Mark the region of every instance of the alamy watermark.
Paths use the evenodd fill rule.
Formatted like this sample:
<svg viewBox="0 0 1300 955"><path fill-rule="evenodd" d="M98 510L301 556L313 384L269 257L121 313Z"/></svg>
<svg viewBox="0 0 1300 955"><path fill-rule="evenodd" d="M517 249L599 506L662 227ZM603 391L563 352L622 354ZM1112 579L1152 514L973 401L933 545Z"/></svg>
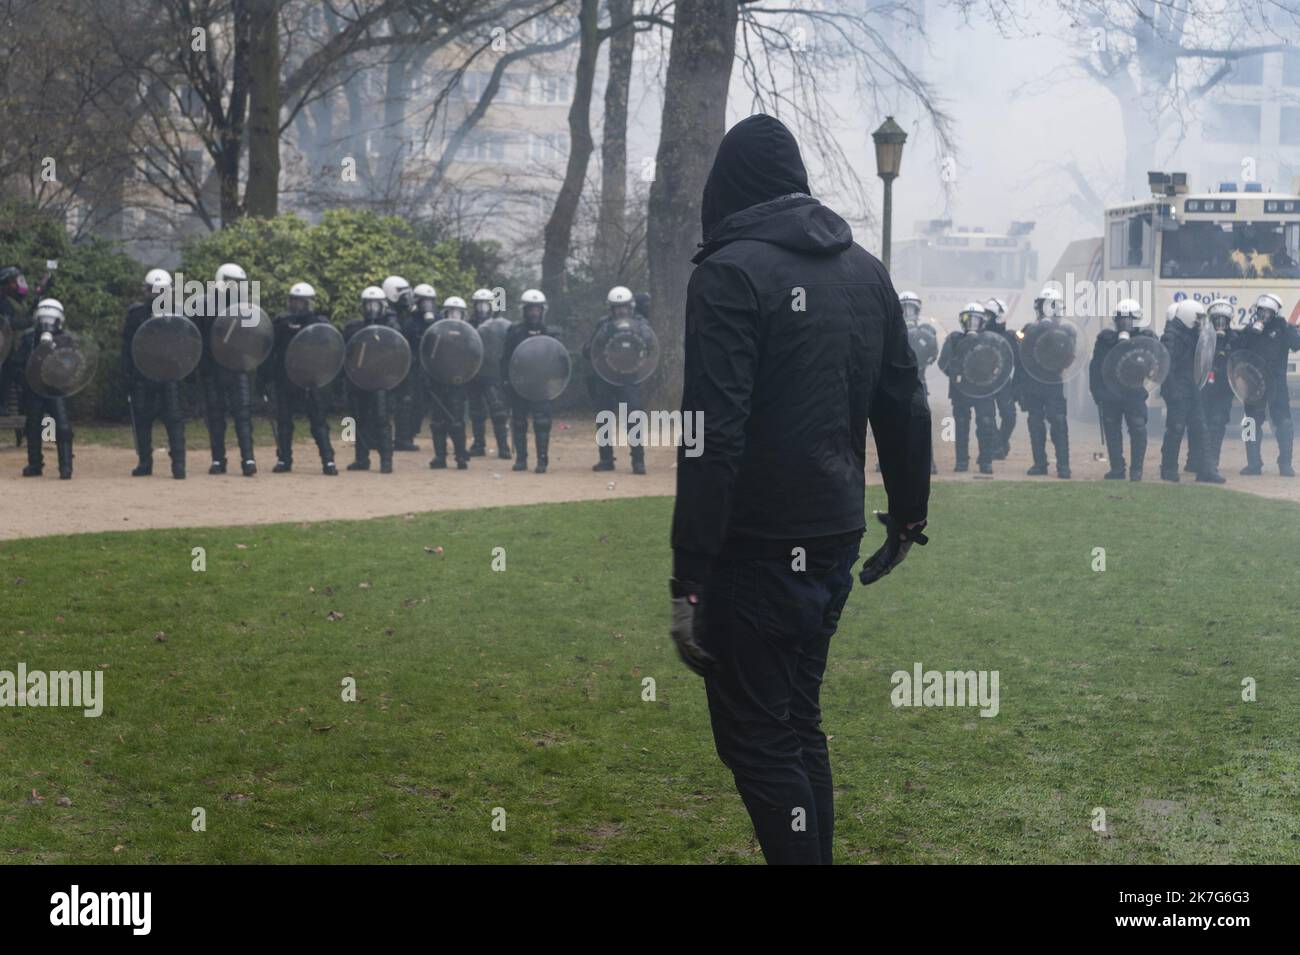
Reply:
<svg viewBox="0 0 1300 955"><path fill-rule="evenodd" d="M655 411L630 410L625 402L619 402L617 411L603 410L596 414L596 442L599 447L632 446L667 447L684 446L686 458L696 458L703 454L703 412Z"/></svg>
<svg viewBox="0 0 1300 955"><path fill-rule="evenodd" d="M65 707L82 708L86 718L99 717L103 711L103 671L54 671L28 670L27 665L20 662L16 671L0 670L0 707Z"/></svg>
<svg viewBox="0 0 1300 955"><path fill-rule="evenodd" d="M891 704L895 707L979 707L981 717L995 717L1000 710L999 697L1000 671L950 671L924 670L921 662L915 662L912 671L898 670L891 675Z"/></svg>

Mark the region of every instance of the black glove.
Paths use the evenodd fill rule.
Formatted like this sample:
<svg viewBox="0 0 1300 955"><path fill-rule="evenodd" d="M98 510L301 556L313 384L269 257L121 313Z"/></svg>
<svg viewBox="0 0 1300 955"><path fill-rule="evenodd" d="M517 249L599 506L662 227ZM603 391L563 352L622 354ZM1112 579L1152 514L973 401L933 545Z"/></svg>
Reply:
<svg viewBox="0 0 1300 955"><path fill-rule="evenodd" d="M679 656L684 664L698 675L704 676L709 667L715 662L713 657L704 650L700 643L703 633L702 608L702 587L693 583L670 578L671 610L671 634Z"/></svg>
<svg viewBox="0 0 1300 955"><path fill-rule="evenodd" d="M928 542L928 538L923 532L927 522L923 520L909 525L901 525L886 513L877 511L874 516L885 526L887 534L886 542L866 561L860 573L861 584L868 585L889 574L907 555L913 543L924 545Z"/></svg>

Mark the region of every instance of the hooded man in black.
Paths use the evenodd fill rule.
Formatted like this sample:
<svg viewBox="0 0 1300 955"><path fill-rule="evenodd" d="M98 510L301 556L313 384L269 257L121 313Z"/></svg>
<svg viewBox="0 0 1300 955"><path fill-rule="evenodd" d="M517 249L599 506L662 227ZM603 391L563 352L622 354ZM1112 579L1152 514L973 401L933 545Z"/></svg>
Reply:
<svg viewBox="0 0 1300 955"><path fill-rule="evenodd" d="M723 139L702 196L703 243L687 291L682 418L702 421L700 444L679 447L676 507L673 522L672 635L683 662L704 677L717 751L731 771L770 863L830 863L834 802L826 739L820 728L819 690L830 641L849 593L864 526L865 445L868 422L874 435L887 494L886 543L866 562L860 577L867 584L894 569L913 542L923 543L930 472L930 415L897 296L882 263L853 243L848 223L808 195L807 177L797 144L786 127L769 116L753 116L736 125Z"/></svg>

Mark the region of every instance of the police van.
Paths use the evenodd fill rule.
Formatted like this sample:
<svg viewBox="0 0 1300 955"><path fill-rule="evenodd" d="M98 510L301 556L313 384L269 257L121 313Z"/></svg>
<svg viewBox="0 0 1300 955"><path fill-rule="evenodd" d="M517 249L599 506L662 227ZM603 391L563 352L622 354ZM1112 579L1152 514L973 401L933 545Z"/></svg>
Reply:
<svg viewBox="0 0 1300 955"><path fill-rule="evenodd" d="M1189 298L1206 304L1220 297L1232 302L1242 323L1260 294L1270 291L1280 298L1289 323L1300 323L1300 195L1265 191L1261 183L1221 183L1214 192L1189 192L1186 173L1149 172L1150 198L1107 206L1104 235L1092 241L1100 248L1093 265L1100 265L1102 285L1120 294L1126 289L1149 310L1152 331L1160 334L1168 305ZM1300 393L1300 353L1291 353L1288 376L1292 393ZM1067 311L1070 300L1066 271L1059 264L1052 277L1066 284ZM1098 315L1098 325L1102 328L1107 316Z"/></svg>
<svg viewBox="0 0 1300 955"><path fill-rule="evenodd" d="M1012 222L1006 232L996 233L977 227L954 227L950 219L937 219L917 223L916 237L899 241L892 252L890 271L896 290L913 290L922 298L924 314L937 320L941 327L950 331L956 328L957 316L963 307L972 300L983 302L995 297L1007 303L1007 320L1011 327L1018 327L1032 319L1032 300L1038 289L1038 257L1030 238L1034 222Z"/></svg>

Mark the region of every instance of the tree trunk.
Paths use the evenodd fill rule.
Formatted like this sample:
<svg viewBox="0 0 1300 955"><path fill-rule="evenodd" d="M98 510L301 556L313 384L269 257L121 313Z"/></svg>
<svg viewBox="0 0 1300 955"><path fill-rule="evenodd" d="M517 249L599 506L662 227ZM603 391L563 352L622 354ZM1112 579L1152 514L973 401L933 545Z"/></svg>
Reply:
<svg viewBox="0 0 1300 955"><path fill-rule="evenodd" d="M673 404L680 399L684 350L684 309L692 257L701 234L700 215L703 186L725 129L727 96L733 60L738 13L737 0L699 0L677 6L664 93L664 105L654 177L650 192L647 225L647 251L654 321L660 344L660 366L648 389L653 401Z"/></svg>
<svg viewBox="0 0 1300 955"><path fill-rule="evenodd" d="M582 0L579 15L580 45L574 85L574 98L568 115L569 135L569 153L565 176L551 215L545 226L541 286L549 301L560 304L564 293L564 274L571 246L572 231L590 159L594 146L590 126L590 107L600 41L598 17L600 5L598 0Z"/></svg>
<svg viewBox="0 0 1300 955"><path fill-rule="evenodd" d="M279 147L280 99L280 62L278 32L279 0L249 0L249 163L245 202L246 212L252 216L270 218L277 215L280 165Z"/></svg>
<svg viewBox="0 0 1300 955"><path fill-rule="evenodd" d="M618 280L626 248L626 187L628 102L636 33L630 24L610 37L608 60L608 78L605 92L601 158L601 194L595 246L596 274L611 285ZM609 0L610 21L614 24L629 22L633 14L633 0Z"/></svg>
<svg viewBox="0 0 1300 955"><path fill-rule="evenodd" d="M232 76L229 103L218 136L218 148L215 163L219 184L221 218L223 226L237 220L243 213L243 205L241 200L239 174L248 101L249 67L249 42L250 6L256 0L235 0L233 7L234 26Z"/></svg>

